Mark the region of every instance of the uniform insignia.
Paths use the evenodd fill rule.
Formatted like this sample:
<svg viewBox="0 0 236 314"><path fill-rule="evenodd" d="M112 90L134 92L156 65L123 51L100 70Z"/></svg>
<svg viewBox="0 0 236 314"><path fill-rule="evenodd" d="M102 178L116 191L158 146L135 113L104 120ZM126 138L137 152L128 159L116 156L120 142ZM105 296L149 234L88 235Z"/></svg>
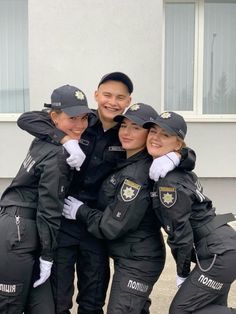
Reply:
<svg viewBox="0 0 236 314"><path fill-rule="evenodd" d="M115 175L112 175L110 179L110 183L113 185L116 185L117 179L116 181Z"/></svg>
<svg viewBox="0 0 236 314"><path fill-rule="evenodd" d="M81 138L79 141L80 144L88 146L90 143L89 141Z"/></svg>
<svg viewBox="0 0 236 314"><path fill-rule="evenodd" d="M125 217L129 207L127 202L126 204L122 203L122 206L120 202L119 202L116 207L115 207L112 215L115 220L122 221Z"/></svg>
<svg viewBox="0 0 236 314"><path fill-rule="evenodd" d="M54 102L52 103L53 107L61 107L61 102Z"/></svg>
<svg viewBox="0 0 236 314"><path fill-rule="evenodd" d="M110 151L126 151L121 147L123 146L109 146L108 149Z"/></svg>
<svg viewBox="0 0 236 314"><path fill-rule="evenodd" d="M172 207L176 202L177 200L177 195L176 188L170 187L160 187L159 190L160 200L163 205L168 208Z"/></svg>
<svg viewBox="0 0 236 314"><path fill-rule="evenodd" d="M158 197L158 192L157 191L153 191L151 192L150 193L150 197L153 198Z"/></svg>
<svg viewBox="0 0 236 314"><path fill-rule="evenodd" d="M126 179L125 180L121 188L120 194L123 201L128 202L134 200L137 196L141 187L141 186L134 182L130 180Z"/></svg>
<svg viewBox="0 0 236 314"><path fill-rule="evenodd" d="M140 105L138 104L135 104L131 105L132 106L128 109L132 111L138 111L136 110L140 109Z"/></svg>
<svg viewBox="0 0 236 314"><path fill-rule="evenodd" d="M75 97L80 100L84 100L85 98L84 94L80 91L76 91L75 93Z"/></svg>
<svg viewBox="0 0 236 314"><path fill-rule="evenodd" d="M30 154L31 153L28 153L24 161L23 160L23 164L24 170L25 168L27 172L30 172L31 168L33 167L36 162Z"/></svg>
<svg viewBox="0 0 236 314"><path fill-rule="evenodd" d="M165 112L161 114L160 117L164 119L167 119L171 117L171 113L169 112Z"/></svg>

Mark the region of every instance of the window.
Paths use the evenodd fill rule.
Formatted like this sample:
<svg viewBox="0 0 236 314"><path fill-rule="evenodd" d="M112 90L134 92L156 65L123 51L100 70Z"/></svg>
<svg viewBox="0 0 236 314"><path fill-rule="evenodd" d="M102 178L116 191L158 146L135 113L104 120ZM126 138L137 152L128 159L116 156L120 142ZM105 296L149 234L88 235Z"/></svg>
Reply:
<svg viewBox="0 0 236 314"><path fill-rule="evenodd" d="M0 0L0 66L1 70L0 75L0 113L19 113L28 109L29 100L28 77L28 62L27 39L27 27L28 23L27 2L26 0Z"/></svg>
<svg viewBox="0 0 236 314"><path fill-rule="evenodd" d="M164 110L170 110L179 111L187 117L214 119L236 119L236 39L235 35L236 23L236 0L232 1L214 0L186 0L180 1L174 0L165 0L165 52L164 56L165 60L164 81Z"/></svg>

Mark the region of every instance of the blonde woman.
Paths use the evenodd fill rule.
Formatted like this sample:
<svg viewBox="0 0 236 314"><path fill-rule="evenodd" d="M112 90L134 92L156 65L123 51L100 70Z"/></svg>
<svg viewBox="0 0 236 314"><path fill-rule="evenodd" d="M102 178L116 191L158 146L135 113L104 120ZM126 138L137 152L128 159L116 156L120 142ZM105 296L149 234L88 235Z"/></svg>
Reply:
<svg viewBox="0 0 236 314"><path fill-rule="evenodd" d="M176 262L177 280L178 291L172 302L169 312L171 314L229 314L236 313L236 309L227 308L227 298L231 283L236 279L236 232L226 223L236 218L231 214L217 215L210 199L204 194L200 183L195 173L180 168L176 168L167 174L165 178L160 178L154 185L152 196L154 210L162 226L168 235L168 243ZM179 152L186 146L184 141L188 126L182 116L174 112L165 112L151 122L146 123L144 127L149 129L147 140L147 149L150 155L155 159L174 151ZM190 272L191 261L197 264L194 269Z"/></svg>

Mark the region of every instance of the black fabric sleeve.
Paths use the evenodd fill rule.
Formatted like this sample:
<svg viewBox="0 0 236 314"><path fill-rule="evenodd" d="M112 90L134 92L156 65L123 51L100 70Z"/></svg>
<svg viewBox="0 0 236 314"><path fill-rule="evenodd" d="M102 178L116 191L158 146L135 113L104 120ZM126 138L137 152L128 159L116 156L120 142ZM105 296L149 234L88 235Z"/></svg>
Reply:
<svg viewBox="0 0 236 314"><path fill-rule="evenodd" d="M181 157L180 163L178 167L181 169L188 171L192 171L195 167L196 157L195 151L190 148L187 147L183 148L182 147L181 153L180 151Z"/></svg>
<svg viewBox="0 0 236 314"><path fill-rule="evenodd" d="M35 137L45 141L57 143L59 144L62 139L66 134L60 130L56 128L54 124L53 124L47 111L32 111L23 113L17 120L17 124L19 127Z"/></svg>
<svg viewBox="0 0 236 314"><path fill-rule="evenodd" d="M65 161L65 157L62 150L60 151L52 149L51 153L49 153L47 157L37 165L35 171L40 173L40 178L38 188L38 198L37 217L36 221L41 247L41 255L43 259L49 261L53 260L55 250L57 246L57 236L60 226L63 206L64 202L65 192L70 183L68 166Z"/></svg>
<svg viewBox="0 0 236 314"><path fill-rule="evenodd" d="M85 223L86 223L89 232L99 238L105 238L109 240L113 240L119 238L124 235L133 230L136 230L138 226L143 218L147 210L150 203L148 185L141 186L136 184L140 189L133 192L129 186L125 189L122 188L122 182L121 182L114 199L111 203L107 205L107 206L103 212L99 210L90 208L86 205L82 205L79 209L77 213L77 218ZM122 193L129 193L129 191L137 194L130 201L125 199L121 197Z"/></svg>
<svg viewBox="0 0 236 314"><path fill-rule="evenodd" d="M181 277L187 277L190 271L191 260L193 245L193 233L190 221L190 217L192 209L192 192L179 184L175 184L167 179L165 178L159 181L155 186L155 190L159 195L154 205L154 209L164 229L168 235L167 242L171 249L172 254L176 262L177 274Z"/></svg>

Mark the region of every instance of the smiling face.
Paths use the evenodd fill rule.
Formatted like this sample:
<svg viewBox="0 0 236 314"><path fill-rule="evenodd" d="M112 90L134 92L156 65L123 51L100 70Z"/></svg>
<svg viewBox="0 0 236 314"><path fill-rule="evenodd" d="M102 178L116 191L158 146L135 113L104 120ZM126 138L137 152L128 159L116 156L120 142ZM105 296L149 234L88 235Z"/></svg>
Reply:
<svg viewBox="0 0 236 314"><path fill-rule="evenodd" d="M98 105L98 111L100 119L103 124L104 128L112 127L116 123L112 119L117 115L122 114L126 107L128 107L131 101L131 98L126 85L121 82L117 81L112 81L110 80L100 85L95 93L95 99Z"/></svg>
<svg viewBox="0 0 236 314"><path fill-rule="evenodd" d="M156 125L154 125L154 126L150 128L147 139L147 144L146 144L148 152L153 158L156 158L164 155L170 152L176 151L177 152L180 150L183 144L183 141L175 135L171 135L166 132L165 130Z"/></svg>
<svg viewBox="0 0 236 314"><path fill-rule="evenodd" d="M74 139L79 140L82 134L87 127L88 125L88 114L83 114L75 117L71 117L64 112L63 111L59 112L53 111L50 113L51 117L52 121L53 121L57 128L66 133L72 139Z"/></svg>
<svg viewBox="0 0 236 314"><path fill-rule="evenodd" d="M146 146L146 141L148 133L148 130L143 128L137 124L126 118L125 117L121 124L119 131L119 138L123 148L127 151L126 152L127 157L129 157L144 149Z"/></svg>

